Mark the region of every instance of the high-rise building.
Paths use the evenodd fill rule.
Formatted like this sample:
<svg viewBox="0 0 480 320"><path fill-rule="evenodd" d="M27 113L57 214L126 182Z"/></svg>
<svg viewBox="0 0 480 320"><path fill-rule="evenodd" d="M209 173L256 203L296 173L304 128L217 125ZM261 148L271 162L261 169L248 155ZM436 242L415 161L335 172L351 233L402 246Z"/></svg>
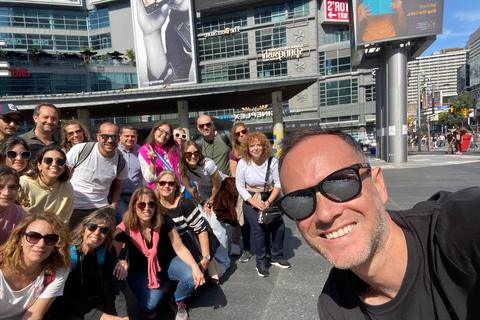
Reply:
<svg viewBox="0 0 480 320"><path fill-rule="evenodd" d="M472 99L475 111L475 116L480 115L480 28L471 34L467 43L467 47L469 51L468 61L469 71L469 85L468 90L470 91L470 95Z"/></svg>

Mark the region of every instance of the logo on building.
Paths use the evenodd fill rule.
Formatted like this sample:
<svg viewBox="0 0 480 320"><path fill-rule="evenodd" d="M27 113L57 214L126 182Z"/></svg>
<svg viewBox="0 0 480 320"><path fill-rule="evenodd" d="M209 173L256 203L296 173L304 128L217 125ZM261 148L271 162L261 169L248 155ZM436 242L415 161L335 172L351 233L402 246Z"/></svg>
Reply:
<svg viewBox="0 0 480 320"><path fill-rule="evenodd" d="M12 78L13 77L21 77L25 78L30 77L30 73L28 72L26 68L17 68L13 67L15 68L10 68L6 69L10 72Z"/></svg>
<svg viewBox="0 0 480 320"><path fill-rule="evenodd" d="M223 36L238 33L240 32L240 28L238 25L237 27L231 28L227 28L223 30L214 30L210 32L204 34L205 38L213 37L218 36Z"/></svg>
<svg viewBox="0 0 480 320"><path fill-rule="evenodd" d="M272 118L273 116L273 111L269 110L264 110L260 111L246 112L235 114L234 115L234 121L242 121L246 120L257 119ZM283 116L290 116L295 114L299 114L302 112L299 110L284 110L283 112Z"/></svg>
<svg viewBox="0 0 480 320"><path fill-rule="evenodd" d="M262 57L263 61L271 61L296 58L297 59L303 56L303 45L295 45L291 46L278 48L274 48L265 50L262 53Z"/></svg>

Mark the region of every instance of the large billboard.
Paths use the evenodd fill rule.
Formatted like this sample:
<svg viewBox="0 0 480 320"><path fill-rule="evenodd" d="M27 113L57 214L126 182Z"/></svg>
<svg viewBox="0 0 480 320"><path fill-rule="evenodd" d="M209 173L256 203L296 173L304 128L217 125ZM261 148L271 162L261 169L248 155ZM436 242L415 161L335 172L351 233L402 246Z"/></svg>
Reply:
<svg viewBox="0 0 480 320"><path fill-rule="evenodd" d="M350 16L353 20L355 39L357 46L394 40L405 39L410 39L441 34L443 26L443 16L444 0L418 0L412 1L390 0L348 0L352 2L352 9Z"/></svg>
<svg viewBox="0 0 480 320"><path fill-rule="evenodd" d="M131 0L133 18L137 68L139 87L145 88L147 87L197 82L197 73L195 61L196 53L195 36L193 28L193 19L192 0L179 0L175 1L161 0Z"/></svg>
<svg viewBox="0 0 480 320"><path fill-rule="evenodd" d="M0 0L0 2L8 2L13 3L11 2L20 3L43 4L57 5L74 6L82 6L82 0L18 0L14 1L10 0Z"/></svg>

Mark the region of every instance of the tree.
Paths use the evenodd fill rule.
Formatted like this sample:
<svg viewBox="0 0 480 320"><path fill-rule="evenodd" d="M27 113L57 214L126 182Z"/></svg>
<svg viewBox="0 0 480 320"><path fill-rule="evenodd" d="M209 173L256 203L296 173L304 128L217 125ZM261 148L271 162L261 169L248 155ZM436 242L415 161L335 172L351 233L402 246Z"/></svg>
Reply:
<svg viewBox="0 0 480 320"><path fill-rule="evenodd" d="M135 66L136 62L135 51L132 49L127 49L125 52L125 56L129 58L130 60L132 65Z"/></svg>
<svg viewBox="0 0 480 320"><path fill-rule="evenodd" d="M42 56L46 55L45 54L45 52L43 49L36 47L31 47L27 49L27 51L29 55L33 55L32 61L35 65L39 65L41 61Z"/></svg>
<svg viewBox="0 0 480 320"><path fill-rule="evenodd" d="M448 112L443 112L438 115L438 120L437 122L442 124L445 125L449 124L450 122L449 116Z"/></svg>
<svg viewBox="0 0 480 320"><path fill-rule="evenodd" d="M458 100L456 97L452 98L451 107L454 112L454 117L462 121L462 128L464 120L468 117L468 114L473 106L472 102L470 100L470 96L466 90L463 90Z"/></svg>

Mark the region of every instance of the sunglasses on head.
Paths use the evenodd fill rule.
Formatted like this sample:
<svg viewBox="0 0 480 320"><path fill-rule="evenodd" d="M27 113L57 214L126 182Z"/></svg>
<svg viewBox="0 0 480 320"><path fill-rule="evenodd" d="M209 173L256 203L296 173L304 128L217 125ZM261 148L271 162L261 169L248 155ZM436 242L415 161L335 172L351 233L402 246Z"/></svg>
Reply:
<svg viewBox="0 0 480 320"><path fill-rule="evenodd" d="M0 117L3 121L6 124L10 124L8 123L14 122L15 125L20 125L22 122L23 121L19 118L13 118L6 116L0 116Z"/></svg>
<svg viewBox="0 0 480 320"><path fill-rule="evenodd" d="M316 185L311 187L291 192L275 201L273 205L278 207L286 216L295 221L303 220L311 216L316 210L316 192L318 191L328 199L334 202L341 203L349 201L353 199L359 195L362 189L362 183L359 171L361 169L372 169L368 163L358 163L338 170L330 174Z"/></svg>
<svg viewBox="0 0 480 320"><path fill-rule="evenodd" d="M72 136L75 134L77 134L77 135L83 132L83 130L81 129L79 129L74 131L68 132L67 131L67 136L71 137Z"/></svg>
<svg viewBox="0 0 480 320"><path fill-rule="evenodd" d="M104 134L100 134L100 136L103 140L107 141L111 138L114 142L115 141L119 140L119 135L117 134L112 135Z"/></svg>
<svg viewBox="0 0 480 320"><path fill-rule="evenodd" d="M143 202L137 202L136 206L141 210L144 210L147 205L150 209L154 209L156 207L156 203L155 201L151 201L147 203Z"/></svg>
<svg viewBox="0 0 480 320"><path fill-rule="evenodd" d="M201 124L196 125L200 128L205 128L203 127L210 128L212 126L212 122L209 123Z"/></svg>
<svg viewBox="0 0 480 320"><path fill-rule="evenodd" d="M187 159L189 159L193 156L195 156L197 158L199 157L200 153L199 151L194 151L196 152L185 152L184 154Z"/></svg>
<svg viewBox="0 0 480 320"><path fill-rule="evenodd" d="M174 137L177 138L183 138L181 139L186 140L187 136L186 134L181 134L177 132L177 133L174 134Z"/></svg>
<svg viewBox="0 0 480 320"><path fill-rule="evenodd" d="M171 181L159 181L158 184L162 187L168 184L169 187L173 187L175 186L175 182Z"/></svg>
<svg viewBox="0 0 480 320"><path fill-rule="evenodd" d="M61 166L65 165L66 161L65 159L61 158L56 158L56 159L49 157L45 157L44 156L43 161L46 165L50 165L55 161L57 165Z"/></svg>
<svg viewBox="0 0 480 320"><path fill-rule="evenodd" d="M43 235L37 232L31 231L28 232L23 234L26 238L27 242L34 244L38 243L41 239L44 239L44 243L47 245L52 246L58 243L60 237L56 234L51 234Z"/></svg>
<svg viewBox="0 0 480 320"><path fill-rule="evenodd" d="M93 233L94 232L99 228L100 228L100 232L104 235L105 235L109 232L110 228L105 226L98 226L97 224L91 223L87 223L87 225L86 225L88 230Z"/></svg>
<svg viewBox="0 0 480 320"><path fill-rule="evenodd" d="M9 159L16 159L19 154L22 160L29 160L31 156L31 152L26 150L19 153L16 153L18 152L12 150L8 150L6 154Z"/></svg>
<svg viewBox="0 0 480 320"><path fill-rule="evenodd" d="M240 134L246 135L244 134L247 134L247 131L248 130L244 129L240 131L235 133L234 136L236 138L237 138L241 135Z"/></svg>

